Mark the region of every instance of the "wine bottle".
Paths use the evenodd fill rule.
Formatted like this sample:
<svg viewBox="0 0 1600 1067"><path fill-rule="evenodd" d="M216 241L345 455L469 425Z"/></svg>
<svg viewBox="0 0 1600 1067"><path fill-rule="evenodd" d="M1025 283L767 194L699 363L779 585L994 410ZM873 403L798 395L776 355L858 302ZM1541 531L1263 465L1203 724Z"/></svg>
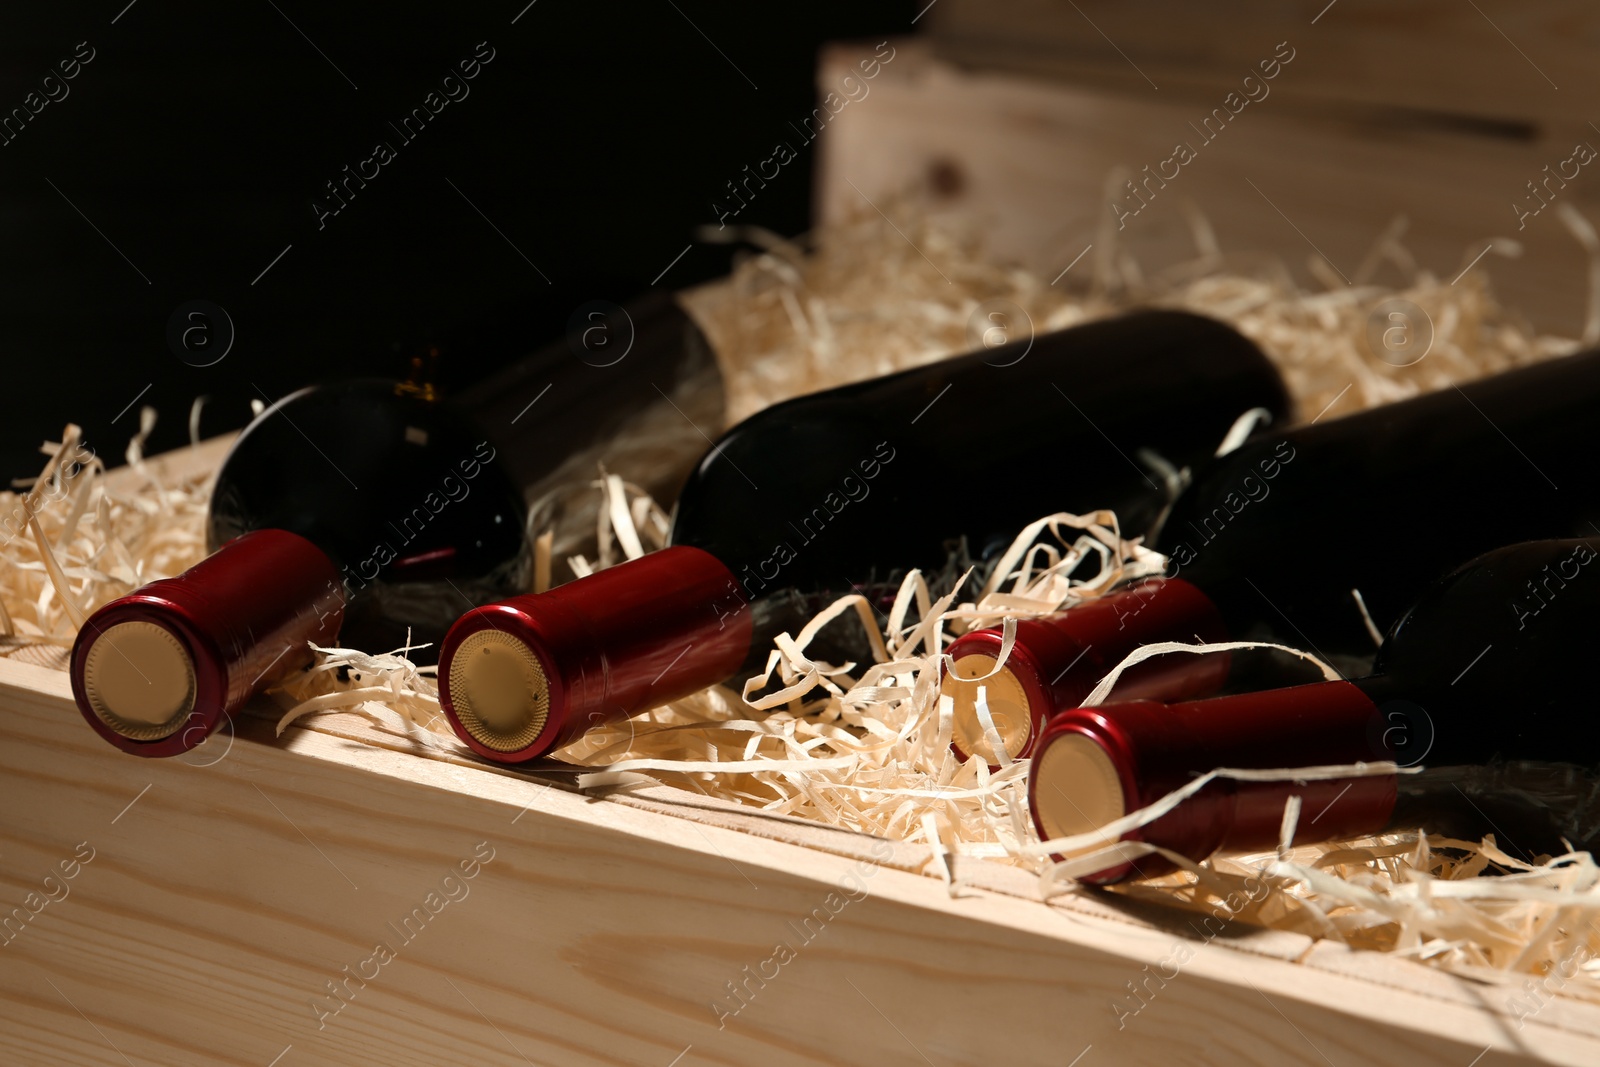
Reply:
<svg viewBox="0 0 1600 1067"><path fill-rule="evenodd" d="M1389 761L1421 772L1293 781L1213 780L1158 819L1124 836L1198 860L1217 850L1264 850L1276 847L1288 798L1302 800L1293 842L1308 843L1414 828L1470 839L1493 832L1502 848L1525 855L1600 845L1600 717L1592 714L1593 686L1588 667L1600 594L1600 537L1525 542L1483 554L1432 585L1390 629L1368 676L1168 705L1139 701L1070 709L1050 721L1032 758L1029 794L1034 823L1045 840L1086 833L1147 805L1212 769L1291 769ZM1087 880L1109 882L1171 869L1164 857L1152 855L1095 872Z"/></svg>
<svg viewBox="0 0 1600 1067"><path fill-rule="evenodd" d="M528 591L531 581L524 498L542 493L570 455L601 444L644 407L663 402L654 382L669 388L711 364L702 336L667 294L649 293L625 309L597 303L580 331L508 366L454 399L438 399L430 368L417 368L403 384L372 380L326 384L298 391L266 409L242 434L221 466L212 496L207 543L212 550L246 530L278 527L306 536L336 560L348 588L345 643L376 653L410 643L414 661L432 664L447 627L466 609ZM690 461L668 456L661 467L678 478ZM667 453L687 453L677 441L662 444Z"/></svg>
<svg viewBox="0 0 1600 1067"><path fill-rule="evenodd" d="M339 383L304 389L276 403L247 427L223 463L213 490L207 535L212 555L179 577L155 582L100 609L80 632L71 667L77 705L93 729L124 750L147 756L175 755L199 744L252 695L308 662L307 641L329 644L342 634L345 643L376 652L410 643L412 659L430 664L439 639L464 608L527 590L529 567L521 492L538 493L572 452L595 445L640 409L665 400L639 377L671 389L700 375L711 363L699 331L668 296L649 293L625 310L608 304L583 321L585 333L524 358L466 393L463 404L441 403L424 373L402 383L375 380ZM656 436L667 457L686 453L680 442ZM521 418L548 393L551 400L536 418Z"/></svg>
<svg viewBox="0 0 1600 1067"><path fill-rule="evenodd" d="M1009 756L1025 758L1044 723L1057 709L1076 705L1108 667L1142 644L1221 637L1279 642L1337 662L1366 659L1374 644L1351 590L1358 590L1379 633L1439 575L1496 546L1537 538L1580 536L1600 529L1600 469L1581 446L1586 421L1600 405L1600 350L1549 361L1324 423L1258 434L1238 449L1204 464L1175 503L1155 542L1170 558L1167 576L1112 594L1097 610L1117 618L1110 628L1075 607L1027 623L1005 668L983 683L1007 703ZM962 635L947 650L957 666L942 683L957 707L956 738L966 737L988 757L975 709L975 685L963 679L963 657L994 657L999 630ZM1167 699L1202 697L1228 676L1215 658L1187 656L1162 669ZM1208 602L1221 624L1207 635L1195 624L1196 596ZM1150 682L1148 663L1130 680ZM1088 647L1093 651L1074 667L1074 658Z"/></svg>
<svg viewBox="0 0 1600 1067"><path fill-rule="evenodd" d="M68 665L75 702L86 721L104 739L126 752L149 757L175 756L200 744L258 690L310 664L309 642L330 643L338 632L345 601L338 569L314 544L291 532L267 529L244 534L175 578L156 581L95 611L79 631Z"/></svg>
<svg viewBox="0 0 1600 1067"><path fill-rule="evenodd" d="M651 290L622 306L591 300L575 308L564 337L451 395L454 404L488 435L509 475L530 502L564 484L593 477L596 460L667 505L706 444L698 425L721 429L724 392L719 364L704 334L669 291ZM628 442L629 433L642 423L649 426L647 441Z"/></svg>
<svg viewBox="0 0 1600 1067"><path fill-rule="evenodd" d="M1026 758L1048 718L1060 709L1077 706L1133 646L1167 641L1213 643L1228 639L1222 619L1214 605L1190 583L1156 577L1048 616L1017 619L1013 644L1002 666L999 658L1004 640L1002 627L985 628L960 636L946 649L951 662L941 679L941 695L952 698L952 749L962 761L975 754L995 769L1005 760ZM1226 652L1154 657L1123 671L1110 695L1113 699L1177 701L1206 697L1218 691L1228 678L1231 659ZM979 704L990 718L985 724Z"/></svg>
<svg viewBox="0 0 1600 1067"><path fill-rule="evenodd" d="M776 404L730 430L705 454L678 498L668 548L554 590L471 611L452 628L440 656L441 700L458 735L480 755L502 762L524 762L571 740L594 723L625 716L698 690L760 664L774 635L796 627L833 596L853 590L890 591L907 568L949 574L963 553L982 558L1001 550L1029 520L1060 508L1116 508L1132 533L1155 519L1163 502L1156 483L1131 458L1144 448L1184 465L1213 450L1239 415L1256 406L1282 418L1289 404L1273 365L1247 340L1220 322L1181 312L1147 310Z"/></svg>
<svg viewBox="0 0 1600 1067"><path fill-rule="evenodd" d="M270 406L242 432L218 471L209 511L208 546L212 551L246 531L282 529L308 539L333 560L349 593L342 639L351 646L379 652L406 645L436 645L455 618L466 609L528 589L532 559L524 528L525 510L519 489L496 461L498 452L479 429L449 404L386 380L360 380L303 389ZM238 596L256 595L249 586L239 585ZM418 660L432 662L424 649Z"/></svg>

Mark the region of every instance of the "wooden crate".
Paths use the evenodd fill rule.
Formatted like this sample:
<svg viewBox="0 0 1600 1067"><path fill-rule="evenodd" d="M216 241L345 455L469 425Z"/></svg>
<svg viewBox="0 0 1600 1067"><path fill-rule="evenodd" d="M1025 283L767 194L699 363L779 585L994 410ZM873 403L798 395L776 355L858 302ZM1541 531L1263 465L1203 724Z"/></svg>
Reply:
<svg viewBox="0 0 1600 1067"><path fill-rule="evenodd" d="M1032 877L999 864L962 863L966 887L954 898L928 873L928 850L770 817L664 787L591 798L575 791L571 773L514 771L471 761L463 749L434 749L356 715L317 716L274 740L271 721L253 717L182 759L142 760L106 746L79 719L64 672L14 657L0 661L0 915L12 919L0 944L0 1062L35 1065L489 1065L898 1064L1408 1064L1600 1063L1600 1008L1558 998L1520 1024L1506 1007L1521 985L1494 986L1292 934L1201 925L1205 917L1134 906L1103 893L1039 901ZM157 469L216 462L216 445L172 454Z"/></svg>
<svg viewBox="0 0 1600 1067"><path fill-rule="evenodd" d="M896 54L861 88L858 64L874 58L874 46L838 45L825 51L818 71L818 93L861 96L838 107L819 137L816 210L824 222L867 210L908 188L932 189L936 210L977 220L992 256L1019 261L1048 282L1096 244L1060 285L1081 284L1108 246L1106 226L1149 272L1196 256L1184 202L1196 204L1213 225L1225 252L1275 255L1307 286L1322 288L1304 266L1316 256L1356 283L1368 251L1397 216L1407 216L1406 246L1438 277L1450 282L1497 237L1516 240L1521 256L1484 255L1473 269L1489 271L1499 296L1543 331L1580 336L1590 284L1588 256L1557 215L1564 203L1600 223L1600 162L1566 167L1578 177L1550 180L1547 207L1520 220L1512 204L1539 205L1529 187L1571 158L1579 141L1600 149L1600 116L1584 110L1600 86L1591 43L1600 35L1600 12L1569 0L1485 5L1495 24L1468 5L1426 0L1399 6L1379 0L1339 0L1313 25L1311 20L1326 3L1291 5L1265 0L1220 6L1165 0L941 0L928 11L931 38L890 42ZM1266 86L1267 94L1202 133L1204 120L1277 52L1282 41L1295 55ZM1135 217L1113 216L1111 201L1140 204L1123 186L1108 194L1107 178L1122 167L1152 195ZM1143 185L1147 165L1159 176L1179 141L1197 149L1172 179ZM1385 264L1375 276L1383 284L1409 283L1409 277ZM1553 89L1518 47L1560 86Z"/></svg>

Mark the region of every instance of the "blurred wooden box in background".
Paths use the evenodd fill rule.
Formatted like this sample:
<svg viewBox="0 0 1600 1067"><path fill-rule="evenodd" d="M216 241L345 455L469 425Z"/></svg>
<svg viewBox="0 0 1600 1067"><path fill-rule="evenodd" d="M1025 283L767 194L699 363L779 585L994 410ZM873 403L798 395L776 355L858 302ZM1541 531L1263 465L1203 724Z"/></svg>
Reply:
<svg viewBox="0 0 1600 1067"><path fill-rule="evenodd" d="M1193 258L1195 246L1182 208L1189 199L1210 219L1225 253L1264 252L1280 257L1302 283L1320 287L1304 267L1319 252L1348 280L1397 214L1410 219L1403 240L1422 266L1449 282L1497 236L1521 243L1521 258L1483 257L1499 297L1543 331L1578 337L1583 327L1589 258L1555 211L1564 202L1600 219L1600 183L1573 154L1578 143L1600 147L1600 108L1588 110L1599 89L1600 10L1571 0L1515 5L1365 0L1199 5L1173 0L940 0L926 12L929 37L895 44L899 52L870 85L870 96L833 117L822 140L816 200L820 219L830 221L913 186L928 187L946 210L979 217L990 250L1052 280L1115 220L1106 186L1113 168L1125 168L1150 200L1115 235L1147 271ZM834 92L870 48L838 45L823 56L818 93ZM1147 165L1159 177L1180 142L1196 152L1172 177L1144 185ZM1409 281L1389 265L1374 276L1388 285ZM1260 64L1292 53L1268 81ZM1141 205L1122 185L1123 209Z"/></svg>

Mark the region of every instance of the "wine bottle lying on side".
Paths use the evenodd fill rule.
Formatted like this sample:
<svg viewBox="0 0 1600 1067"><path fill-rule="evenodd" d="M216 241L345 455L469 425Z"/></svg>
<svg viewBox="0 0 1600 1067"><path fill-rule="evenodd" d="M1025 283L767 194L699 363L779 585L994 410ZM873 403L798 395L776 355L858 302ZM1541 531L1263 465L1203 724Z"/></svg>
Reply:
<svg viewBox="0 0 1600 1067"><path fill-rule="evenodd" d="M208 540L213 552L242 533L260 529L283 529L306 538L333 560L348 597L343 640L351 646L378 653L404 645L434 645L413 654L418 662L429 663L445 630L463 610L529 589L533 561L525 530L526 512L522 497L484 431L450 402L422 397L391 381L371 379L316 386L293 393L269 407L242 432L219 469L210 503ZM240 597L255 595L249 587L239 586Z"/></svg>
<svg viewBox="0 0 1600 1067"><path fill-rule="evenodd" d="M127 752L166 757L194 748L256 692L309 663L308 641L382 652L409 642L415 662L430 663L448 626L467 608L527 590L531 582L523 493L538 491L572 453L599 444L629 417L662 400L651 381L669 387L711 365L702 337L668 296L653 293L611 316L626 325L626 352L596 360L562 342L541 349L464 393L460 402L438 400L428 382L352 381L302 389L273 404L244 430L221 466L213 489L207 536L212 555L178 577L152 583L99 609L78 634L70 667L79 710L98 733Z"/></svg>
<svg viewBox="0 0 1600 1067"><path fill-rule="evenodd" d="M339 572L327 555L306 539L286 531L268 529L245 533L175 578L155 581L94 611L81 629L70 656L70 675L75 701L86 722L103 738L124 751L141 756L162 757L184 753L201 743L258 691L307 666L311 658L308 642L329 645L340 631L346 600Z"/></svg>
<svg viewBox="0 0 1600 1067"><path fill-rule="evenodd" d="M983 680L994 725L1010 758L1025 758L1051 714L1079 703L1108 670L1140 645L1173 639L1208 642L1232 638L1270 640L1327 656L1362 656L1374 647L1351 591L1357 589L1380 632L1437 577L1492 547L1535 538L1578 536L1600 530L1600 467L1580 444L1593 412L1600 408L1600 350L1549 361L1321 424L1259 434L1240 448L1203 465L1164 523L1156 543L1171 559L1167 576L1142 582L1092 604L1019 622L1015 644L1002 670ZM948 649L954 665L942 685L955 704L953 737L959 754L975 753L998 765L976 711L976 678L993 672L1002 634L995 628L962 635ZM1175 699L1213 694L1228 676L1227 654L1162 656L1134 668L1123 692L1136 696L1139 684Z"/></svg>
<svg viewBox="0 0 1600 1067"><path fill-rule="evenodd" d="M1217 850L1252 851L1276 848L1288 798L1302 800L1293 843L1302 844L1415 828L1471 841L1490 833L1508 853L1532 856L1600 846L1600 732L1590 662L1600 599L1600 538L1525 542L1485 553L1431 586L1388 632L1370 676L1168 705L1142 701L1067 710L1050 721L1033 754L1028 799L1042 840L1060 839L1096 830L1215 769L1297 769L1389 761L1421 772L1295 781L1215 779L1156 820L1121 836L1199 861ZM1099 884L1169 871L1173 864L1152 853L1083 876Z"/></svg>
<svg viewBox="0 0 1600 1067"><path fill-rule="evenodd" d="M664 403L651 381L666 387L712 362L698 330L669 297L655 292L610 313L629 348L600 360L564 339L535 352L455 397L440 399L427 379L400 383L372 380L325 384L298 391L274 403L245 429L218 471L209 511L208 544L212 551L250 529L277 528L299 533L334 558L350 596L343 638L350 646L377 653L411 642L416 663L434 663L443 634L464 610L531 590L531 554L526 538L526 496L537 493L570 455L602 443L645 407ZM673 441L667 450L684 452L681 461L665 463L682 474L702 446L689 452ZM701 441L691 426L683 436Z"/></svg>
<svg viewBox="0 0 1600 1067"><path fill-rule="evenodd" d="M1146 448L1181 466L1213 452L1239 415L1257 407L1281 419L1290 405L1277 371L1253 344L1220 322L1183 312L1147 310L776 404L733 428L707 452L679 495L668 547L559 588L470 611L451 629L440 655L441 702L461 739L486 759L515 763L537 758L600 722L622 718L760 667L777 633L794 631L833 596L861 589L891 589L905 569L947 573L962 544L978 559L997 553L1029 522L1052 511L1115 508L1129 536L1146 528L1167 503L1158 486L1131 458Z"/></svg>
<svg viewBox="0 0 1600 1067"><path fill-rule="evenodd" d="M97 610L77 635L70 667L79 710L94 729L123 750L146 756L171 756L198 745L253 694L310 662L307 640L327 645L339 638L378 653L403 644L436 640L460 609L526 588L530 562L521 496L474 425L450 407L380 379L302 389L267 409L240 434L217 476L209 515L213 554L175 578L152 583Z"/></svg>

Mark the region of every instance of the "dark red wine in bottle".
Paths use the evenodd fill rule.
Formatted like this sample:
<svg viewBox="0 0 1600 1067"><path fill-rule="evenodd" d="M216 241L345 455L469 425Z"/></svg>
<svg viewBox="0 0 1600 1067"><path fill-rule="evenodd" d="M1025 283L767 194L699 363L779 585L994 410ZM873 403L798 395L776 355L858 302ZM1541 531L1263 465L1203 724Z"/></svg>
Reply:
<svg viewBox="0 0 1600 1067"><path fill-rule="evenodd" d="M1600 844L1600 721L1593 710L1592 648L1600 606L1600 541L1599 537L1520 543L1482 555L1432 585L1390 629L1369 676L1167 705L1137 701L1068 710L1052 719L1032 758L1029 804L1041 837L1048 840L1092 831L1216 768L1288 769L1390 761L1419 772L1292 782L1215 779L1161 818L1124 836L1198 860L1217 850L1271 850L1278 842L1286 800L1301 797L1295 844L1414 828L1469 840L1493 833L1502 849L1529 857ZM1170 870L1167 860L1151 855L1099 871L1087 880L1105 882Z"/></svg>
<svg viewBox="0 0 1600 1067"><path fill-rule="evenodd" d="M1311 651L1335 663L1363 662L1374 646L1351 590L1358 590L1380 633L1433 581L1459 564L1499 545L1539 538L1582 536L1600 531L1600 467L1583 445L1588 423L1600 406L1600 351L1557 359L1328 422L1261 433L1233 452L1202 464L1161 527L1155 545L1172 558L1166 578L1111 595L1097 610L1117 617L1109 629L1074 609L1026 622L1030 632L1018 639L1013 673L984 683L1015 698L1007 707L1010 756L1026 756L1045 721L1058 709L1076 705L1108 667L1142 644L1169 640L1260 639ZM1228 673L1215 659L1179 654L1141 665L1130 682L1164 671L1165 699L1185 699L1213 692ZM944 686L957 701L957 737L982 734L973 712L973 687L957 671ZM963 656L993 656L997 630L962 636L948 650L959 668Z"/></svg>
<svg viewBox="0 0 1600 1067"><path fill-rule="evenodd" d="M981 559L1002 549L1026 523L1053 511L1116 508L1130 536L1155 519L1164 501L1156 480L1133 457L1146 448L1181 466L1213 452L1237 417L1255 407L1282 418L1289 402L1274 367L1249 341L1219 322L1184 312L1147 310L780 403L735 426L705 454L678 498L669 548L551 591L472 611L453 627L441 655L441 699L459 735L479 754L504 762L526 761L572 739L596 722L622 717L726 679L761 662L775 634L796 628L831 597L854 590L890 591L909 567L945 574L965 555Z"/></svg>

